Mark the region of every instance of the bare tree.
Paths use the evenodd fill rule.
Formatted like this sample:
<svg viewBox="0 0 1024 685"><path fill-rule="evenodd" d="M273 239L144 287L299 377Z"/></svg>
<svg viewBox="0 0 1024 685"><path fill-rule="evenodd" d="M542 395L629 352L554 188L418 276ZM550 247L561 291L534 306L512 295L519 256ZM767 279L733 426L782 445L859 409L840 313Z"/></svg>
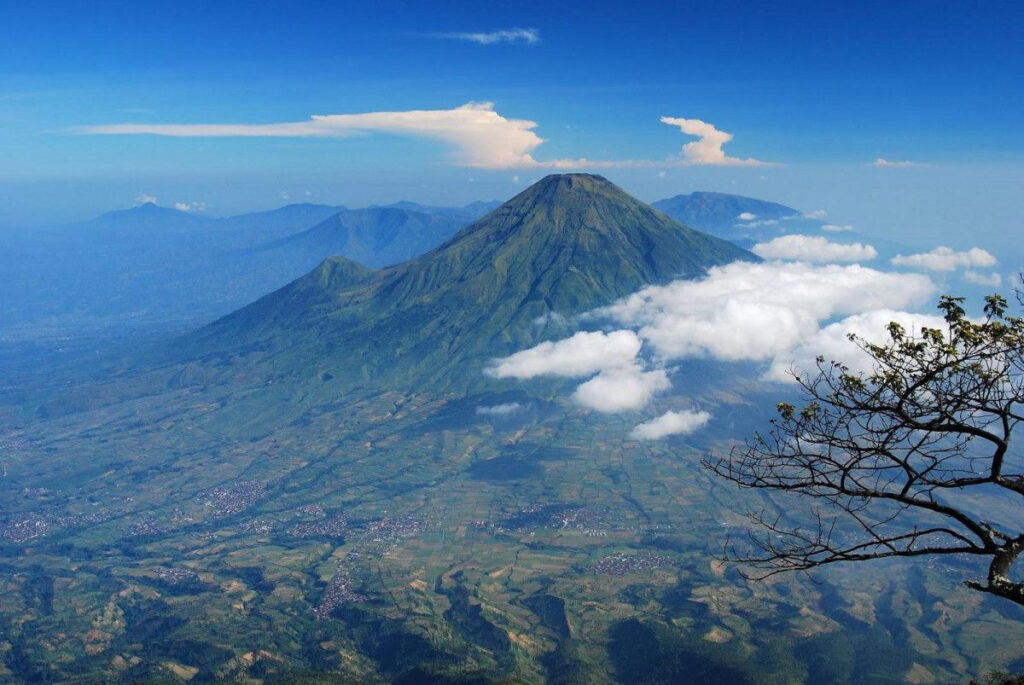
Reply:
<svg viewBox="0 0 1024 685"><path fill-rule="evenodd" d="M817 373L797 378L808 401L801 409L782 402L768 432L754 437L725 457L707 457L704 466L743 487L795 493L814 500L808 524L792 524L798 517L763 512L754 516L760 531L751 535L752 547L729 547L728 557L760 569L761 577L788 570L806 570L838 562L932 555L975 555L988 563L987 579L966 582L969 587L1024 605L1024 581L1012 578L1012 568L1024 550L1024 454L1011 444L1011 434L1024 415L1024 319L1007 315L1004 297L987 296L984 321L970 321L962 307L963 298L943 297L938 305L947 323L943 330L927 327L912 335L897 323L888 324L888 341L877 345L851 334L850 339L872 359L871 373L852 372L848 366L819 357Z"/></svg>

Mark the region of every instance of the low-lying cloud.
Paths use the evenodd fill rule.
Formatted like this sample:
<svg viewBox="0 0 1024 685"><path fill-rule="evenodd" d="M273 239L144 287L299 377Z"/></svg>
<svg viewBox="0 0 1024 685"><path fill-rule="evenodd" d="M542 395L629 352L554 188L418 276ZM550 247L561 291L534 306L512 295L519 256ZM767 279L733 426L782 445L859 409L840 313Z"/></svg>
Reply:
<svg viewBox="0 0 1024 685"><path fill-rule="evenodd" d="M857 243L844 244L832 242L822 237L792 234L779 237L767 242L755 244L751 250L756 254L766 259L796 260L820 263L849 263L873 260L878 254L874 246Z"/></svg>
<svg viewBox="0 0 1024 685"><path fill-rule="evenodd" d="M855 372L870 372L872 361L870 357L847 337L852 333L860 338L876 342L883 341L887 335L886 328L890 322L898 322L907 332L919 333L923 326L943 330L948 326L940 316L885 309L879 309L852 315L830 324L814 332L785 355L775 359L765 374L766 379L782 382L794 381L794 376L815 371L819 354L827 360L840 360Z"/></svg>
<svg viewBox="0 0 1024 685"><path fill-rule="evenodd" d="M887 273L859 265L837 265L815 266L804 263L736 263L712 268L704 279L680 280L665 286L648 287L596 313L636 332L639 338L663 359L708 358L723 360L771 360L793 349L817 330L820 323L836 317L885 308L900 309L923 302L934 293L935 287L930 279L920 274Z"/></svg>
<svg viewBox="0 0 1024 685"><path fill-rule="evenodd" d="M705 426L711 418L711 414L705 411L692 411L687 410L678 412L669 411L660 416L636 426L630 433L631 438L641 440L655 440L672 435L682 435L689 434Z"/></svg>
<svg viewBox="0 0 1024 685"><path fill-rule="evenodd" d="M602 321L619 329L608 332L583 332L561 341L544 343L493 362L488 373L498 377L528 378L534 376L593 377L576 388L573 398L581 405L608 413L643 408L653 395L670 387L665 365L675 361L695 358L728 361L758 361L768 363L766 378L782 381L792 380L788 372L796 361L831 350L833 338L845 340L845 331L864 330L866 337L877 338L889 320L901 320L905 308L921 304L934 295L936 285L925 275L909 273L887 273L859 265L814 265L804 262L735 263L713 268L701 280L679 280L665 286L651 286L584 317L585 321ZM920 322L932 322L927 316L906 314Z"/></svg>
<svg viewBox="0 0 1024 685"><path fill-rule="evenodd" d="M634 331L620 330L609 333L597 332L580 332L567 339L555 342L546 342L495 361L487 370L488 374L498 378L529 378L540 376L584 377L606 370L620 369L631 366L641 350L642 342Z"/></svg>
<svg viewBox="0 0 1024 685"><path fill-rule="evenodd" d="M517 402L512 402L493 405L478 406L476 409L476 415L503 417L517 413L523 410L524 406Z"/></svg>
<svg viewBox="0 0 1024 685"><path fill-rule="evenodd" d="M979 247L973 247L966 251L956 251L946 246L940 246L929 252L914 254L906 256L898 255L890 260L894 266L905 266L934 271L952 271L961 268L991 267L997 263L997 259L989 252Z"/></svg>
<svg viewBox="0 0 1024 685"><path fill-rule="evenodd" d="M580 385L573 394L573 399L583 406L607 413L611 413L639 409L646 405L654 394L668 389L671 385L666 372L662 368L644 372L637 363L626 367L605 370L590 380Z"/></svg>

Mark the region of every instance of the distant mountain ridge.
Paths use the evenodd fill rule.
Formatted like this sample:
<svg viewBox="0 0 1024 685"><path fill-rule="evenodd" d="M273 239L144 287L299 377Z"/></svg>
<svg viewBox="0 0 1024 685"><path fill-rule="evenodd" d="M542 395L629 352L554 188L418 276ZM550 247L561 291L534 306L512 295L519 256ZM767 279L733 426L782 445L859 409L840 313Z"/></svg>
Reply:
<svg viewBox="0 0 1024 685"><path fill-rule="evenodd" d="M652 206L681 222L730 241L749 249L757 242L784 234L787 229L805 222L815 231L821 230L822 221L807 221L800 211L781 204L747 197L716 192L698 191L685 195L679 195L654 202Z"/></svg>
<svg viewBox="0 0 1024 685"><path fill-rule="evenodd" d="M265 250L296 255L296 259L306 258L315 261L329 255L343 256L369 267L377 268L400 263L422 254L448 239L457 231L492 209L496 203L476 203L465 208L428 207L409 202L401 202L394 205L342 211L328 218L310 229L265 246Z"/></svg>
<svg viewBox="0 0 1024 685"><path fill-rule="evenodd" d="M127 326L186 325L205 322L238 308L308 272L328 256L341 254L375 267L400 262L432 248L485 212L494 203L474 203L464 208L426 207L407 202L398 207L360 210L317 204L292 204L277 209L224 218L214 218L148 203L130 209L113 211L89 221L13 239L11 232L0 236L0 274L0 335L25 337L72 334Z"/></svg>

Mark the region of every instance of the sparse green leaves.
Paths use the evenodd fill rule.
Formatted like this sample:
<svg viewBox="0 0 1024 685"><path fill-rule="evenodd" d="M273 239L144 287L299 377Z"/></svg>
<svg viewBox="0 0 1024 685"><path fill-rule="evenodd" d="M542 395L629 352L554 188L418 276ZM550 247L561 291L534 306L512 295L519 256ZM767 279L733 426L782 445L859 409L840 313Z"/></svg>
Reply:
<svg viewBox="0 0 1024 685"><path fill-rule="evenodd" d="M780 401L771 431L725 457L705 463L712 471L741 485L801 494L823 504L811 525L785 522L784 516L754 518L767 532L755 541L754 552L733 558L770 571L804 570L836 562L902 556L965 554L986 557L991 567L988 582L969 586L1024 605L1024 583L1009 580L1009 569L1024 552L1024 532L1007 523L992 525L983 505L985 498L1000 497L1005 508L1008 498L1024 497L1024 477L1011 434L1024 418L1024 320L1006 315L1007 302L999 295L986 297L984 322L969 319L960 297L943 296L938 305L949 329L923 327L914 335L895 321L887 325L888 342L875 344L852 334L848 338L870 357L874 367L869 374L851 373L848 366L819 357L817 373L798 378L808 402L802 407Z"/></svg>

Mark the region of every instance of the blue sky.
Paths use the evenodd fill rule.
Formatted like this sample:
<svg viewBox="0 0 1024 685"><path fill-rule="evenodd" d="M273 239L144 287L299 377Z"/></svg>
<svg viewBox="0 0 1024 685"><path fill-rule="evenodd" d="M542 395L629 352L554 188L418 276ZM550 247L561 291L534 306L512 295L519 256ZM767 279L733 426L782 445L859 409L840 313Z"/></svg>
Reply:
<svg viewBox="0 0 1024 685"><path fill-rule="evenodd" d="M354 206L405 199L446 205L506 197L554 169L597 170L646 201L703 188L782 201L803 210L826 209L830 217L864 231L965 248L983 236L993 248L1018 242L1024 205L1024 92L1024 9L1011 2L803 3L700 2L648 3L434 3L110 3L7 3L0 32L0 223L27 225L84 218L152 195L165 205L193 204L211 214L228 214L306 200ZM222 137L200 127L211 123L244 126L308 122L310 116L424 111L451 112L468 103L493 103L489 121L532 122L486 128L475 144L460 137L468 122L448 113L454 134L424 135L421 125L359 119L325 135L253 135ZM661 121L661 117L700 122L734 138L722 146ZM196 135L153 135L166 125L191 125ZM139 133L109 132L122 123L150 129ZM737 167L729 162L751 159L770 163ZM878 158L911 166L875 166Z"/></svg>

